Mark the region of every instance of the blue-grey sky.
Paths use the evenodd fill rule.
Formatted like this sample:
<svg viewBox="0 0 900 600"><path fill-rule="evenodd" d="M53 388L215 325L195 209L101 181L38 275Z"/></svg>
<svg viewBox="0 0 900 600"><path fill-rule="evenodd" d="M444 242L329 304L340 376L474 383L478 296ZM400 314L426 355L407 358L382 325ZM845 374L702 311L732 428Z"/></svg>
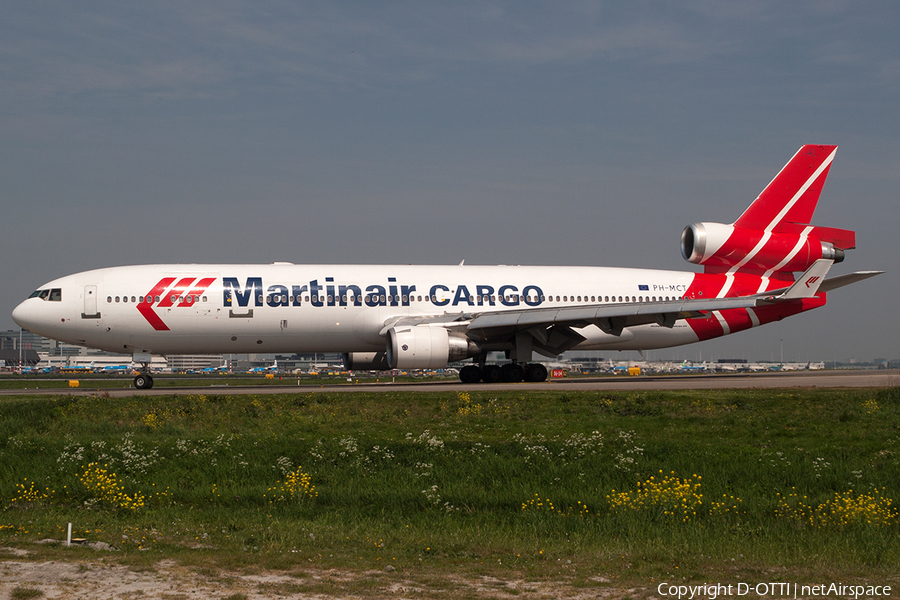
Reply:
<svg viewBox="0 0 900 600"><path fill-rule="evenodd" d="M778 358L782 341L786 360L900 358L895 305L900 292L896 268L900 166L900 4L893 2L511 2L104 2L25 2L6 5L0 19L0 245L4 286L0 287L0 329L13 328L11 309L41 283L65 274L102 266L160 262L326 262L472 264L575 264L697 270L680 258L679 233L692 221L732 222L803 143L839 144L839 149L813 223L857 230L858 246L832 273L878 269L889 273L830 294L828 306L777 324L672 352L670 356Z"/></svg>

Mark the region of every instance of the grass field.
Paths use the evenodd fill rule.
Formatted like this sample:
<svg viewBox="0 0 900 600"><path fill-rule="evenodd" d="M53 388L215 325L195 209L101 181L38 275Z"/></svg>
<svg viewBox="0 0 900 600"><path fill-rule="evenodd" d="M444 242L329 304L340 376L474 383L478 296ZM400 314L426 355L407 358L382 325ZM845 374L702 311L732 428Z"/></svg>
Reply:
<svg viewBox="0 0 900 600"><path fill-rule="evenodd" d="M73 550L33 543L44 538L64 539L66 523L73 523L75 537L107 542L121 551L110 556L129 565L146 565L165 557L202 569L292 569L305 568L382 569L388 564L405 573L479 573L530 578L565 577L575 585L595 585L596 577L645 582L674 577L703 581L788 571L801 580L894 576L900 557L900 388L873 390L733 390L690 392L594 392L360 393L239 396L191 395L122 398L43 396L0 399L0 545L33 549L38 557L72 556Z"/></svg>

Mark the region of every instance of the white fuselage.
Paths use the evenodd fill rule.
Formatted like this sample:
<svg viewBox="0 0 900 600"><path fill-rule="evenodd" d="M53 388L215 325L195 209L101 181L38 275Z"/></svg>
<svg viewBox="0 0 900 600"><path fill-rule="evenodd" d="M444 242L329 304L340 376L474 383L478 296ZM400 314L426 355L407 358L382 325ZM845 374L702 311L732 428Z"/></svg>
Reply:
<svg viewBox="0 0 900 600"><path fill-rule="evenodd" d="M45 284L41 290L61 290L57 298L33 296L14 309L13 317L22 327L37 334L71 343L121 353L187 354L196 353L371 352L385 350L385 324L402 317L454 315L525 309L674 300L684 295L696 275L692 273L638 269L591 267L356 265L299 265L277 263L266 265L149 265L98 269L67 276ZM671 328L649 325L628 328L616 337L591 324L577 330L587 339L577 349L648 349L698 342L698 337L683 320Z"/></svg>

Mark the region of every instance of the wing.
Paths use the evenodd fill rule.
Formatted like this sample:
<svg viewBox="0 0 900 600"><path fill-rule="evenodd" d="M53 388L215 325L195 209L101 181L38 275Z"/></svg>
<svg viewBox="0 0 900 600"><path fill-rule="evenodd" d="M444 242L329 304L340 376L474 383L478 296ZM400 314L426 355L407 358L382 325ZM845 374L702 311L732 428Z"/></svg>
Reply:
<svg viewBox="0 0 900 600"><path fill-rule="evenodd" d="M522 335L533 338L527 341L535 350L548 356L555 356L574 347L586 339L574 329L594 325L609 335L620 336L626 328L650 324L671 328L680 320L707 316L714 311L743 308L751 308L813 297L820 291L826 291L875 275L879 272L856 273L831 279L824 278L834 261L819 259L789 287L753 295L726 298L686 299L667 301L614 304L595 304L547 308L520 308L496 311L451 313L440 315L395 318L386 321L380 334L385 335L394 327L425 325L442 326L463 334L488 347L493 342L508 341Z"/></svg>
<svg viewBox="0 0 900 600"><path fill-rule="evenodd" d="M442 326L473 339L488 350L493 342L508 342L520 335L527 336L533 349L547 356L555 356L581 343L585 338L575 330L593 324L608 334L618 336L628 327L655 323L664 327L672 328L678 320L705 316L711 311L758 306L759 297L740 297L716 299L688 299L668 302L626 303L611 305L590 305L543 308L514 309L488 312L460 313L420 317L405 317L388 320L380 333L387 336L389 329L421 325Z"/></svg>

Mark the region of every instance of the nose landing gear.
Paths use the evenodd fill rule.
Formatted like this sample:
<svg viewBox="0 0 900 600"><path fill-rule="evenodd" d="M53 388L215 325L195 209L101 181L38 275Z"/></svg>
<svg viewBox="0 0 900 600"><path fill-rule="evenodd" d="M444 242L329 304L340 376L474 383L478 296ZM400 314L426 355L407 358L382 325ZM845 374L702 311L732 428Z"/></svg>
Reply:
<svg viewBox="0 0 900 600"><path fill-rule="evenodd" d="M135 388L144 390L153 388L153 379L151 373L152 354L144 352L135 352L133 356L133 364L138 362L141 366L137 371L133 381Z"/></svg>

